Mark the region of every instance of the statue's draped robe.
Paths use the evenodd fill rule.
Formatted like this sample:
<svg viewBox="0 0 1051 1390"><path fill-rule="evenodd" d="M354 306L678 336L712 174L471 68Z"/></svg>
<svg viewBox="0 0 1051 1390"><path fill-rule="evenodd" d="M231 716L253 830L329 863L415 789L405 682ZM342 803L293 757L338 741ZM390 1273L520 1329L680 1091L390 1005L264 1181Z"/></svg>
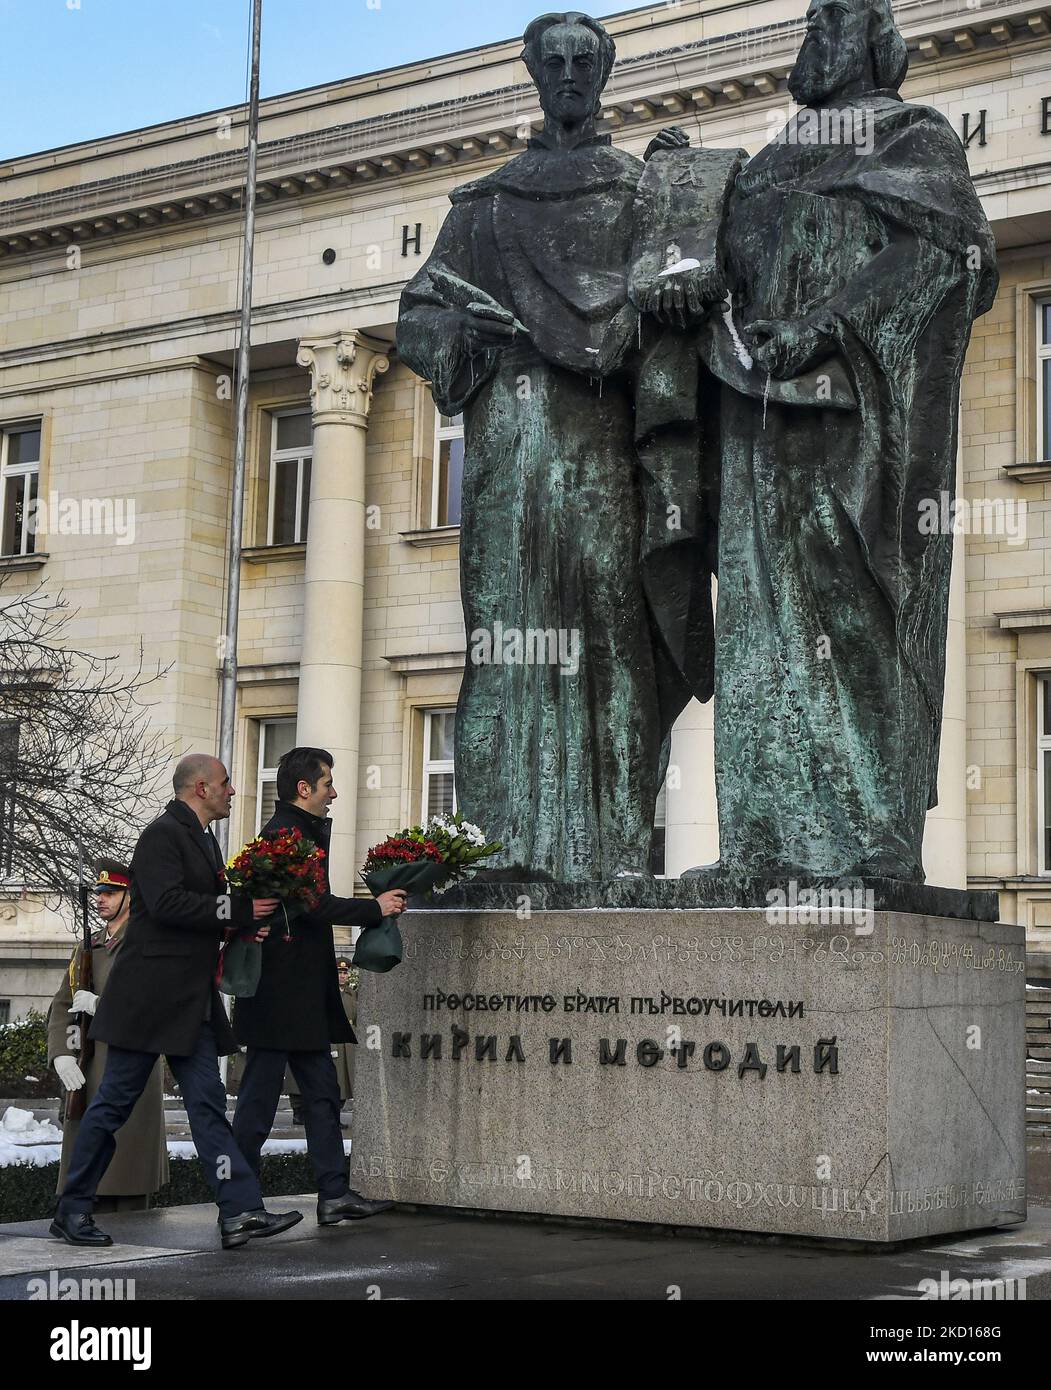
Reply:
<svg viewBox="0 0 1051 1390"><path fill-rule="evenodd" d="M954 497L959 382L973 318L990 307L997 283L993 242L956 135L941 115L883 92L857 99L875 115L871 153L838 144L793 143L791 137L769 144L740 175L730 206L727 233L737 324L820 311L851 376L859 408L849 412L762 402L723 388L716 659L716 762L722 862L731 868L865 873L920 880L924 815L936 798L952 536L929 533L923 504Z"/></svg>
<svg viewBox="0 0 1051 1390"><path fill-rule="evenodd" d="M632 203L643 164L603 138L569 151L532 146L497 172L457 190L430 259L404 291L398 329L398 354L431 383L435 401L445 415L465 414L465 444L460 553L467 650L456 724L456 785L462 812L505 845L496 867L564 880L600 879L624 872L647 872L664 735L689 696L681 676L670 673L643 590L639 560L643 505L633 446L632 360L636 352L639 318L627 299ZM529 332L507 349L470 354L459 323L473 285L513 312ZM564 664L540 663L498 641L490 654L476 636L511 631L562 634ZM661 668L675 691L661 695Z"/></svg>

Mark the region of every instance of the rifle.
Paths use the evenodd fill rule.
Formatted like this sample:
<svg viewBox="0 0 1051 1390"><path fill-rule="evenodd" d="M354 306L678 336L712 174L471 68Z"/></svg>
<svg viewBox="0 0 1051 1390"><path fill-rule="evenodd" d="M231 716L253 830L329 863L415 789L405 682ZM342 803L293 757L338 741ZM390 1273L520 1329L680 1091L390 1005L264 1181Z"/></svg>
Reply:
<svg viewBox="0 0 1051 1390"><path fill-rule="evenodd" d="M78 888L81 908L82 928L82 942L75 968L71 966L71 988L74 993L79 989L94 992L93 959L89 905L90 898L88 885L81 883ZM90 1015L81 1012L78 1016L79 1037L78 1064L86 1079L94 1050L94 1045L89 1038ZM65 1114L66 1120L80 1120L87 1107L87 1082L78 1090L68 1093Z"/></svg>

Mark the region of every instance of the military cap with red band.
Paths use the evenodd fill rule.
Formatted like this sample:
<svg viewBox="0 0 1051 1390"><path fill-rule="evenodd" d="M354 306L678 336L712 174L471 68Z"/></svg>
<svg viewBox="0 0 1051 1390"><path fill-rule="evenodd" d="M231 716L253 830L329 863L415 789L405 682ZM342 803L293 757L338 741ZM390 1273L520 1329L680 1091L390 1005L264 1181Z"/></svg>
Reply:
<svg viewBox="0 0 1051 1390"><path fill-rule="evenodd" d="M94 891L103 891L119 889L127 889L130 885L130 877L127 871L121 872L114 869L102 868L98 873L94 886Z"/></svg>

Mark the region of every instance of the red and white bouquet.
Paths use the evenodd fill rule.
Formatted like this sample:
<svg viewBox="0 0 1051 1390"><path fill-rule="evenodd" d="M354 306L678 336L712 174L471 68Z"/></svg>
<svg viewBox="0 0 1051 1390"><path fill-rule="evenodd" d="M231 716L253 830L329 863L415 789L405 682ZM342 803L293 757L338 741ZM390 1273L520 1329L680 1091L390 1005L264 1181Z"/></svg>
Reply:
<svg viewBox="0 0 1051 1390"><path fill-rule="evenodd" d="M459 813L451 816L442 814L432 816L427 825L405 828L369 850L362 871L363 880L374 895L394 889L418 894L437 890L473 872L484 858L498 852L503 846L498 842L488 842L479 827L467 823ZM393 916L376 925L365 929L358 941L354 959L354 966L376 972L387 972L402 959L402 940Z"/></svg>
<svg viewBox="0 0 1051 1390"><path fill-rule="evenodd" d="M284 926L283 941L292 941L291 924L294 919L318 906L325 891L324 863L325 851L294 827L271 838L257 837L246 844L225 866L226 882L232 889L247 893L253 898L278 898ZM261 944L255 937L254 932L229 940L223 949L218 986L226 993L240 997L251 997L257 988L262 966Z"/></svg>

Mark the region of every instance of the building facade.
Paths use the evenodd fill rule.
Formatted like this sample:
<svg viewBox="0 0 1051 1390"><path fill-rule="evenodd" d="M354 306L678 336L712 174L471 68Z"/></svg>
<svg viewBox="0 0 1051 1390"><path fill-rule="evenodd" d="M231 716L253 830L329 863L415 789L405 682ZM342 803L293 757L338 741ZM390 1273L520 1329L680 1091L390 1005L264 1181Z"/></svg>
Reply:
<svg viewBox="0 0 1051 1390"><path fill-rule="evenodd" d="M275 761L294 741L324 744L335 753L334 886L349 893L368 844L452 801L452 715L466 652L457 581L461 422L438 417L427 390L392 351L400 291L428 253L448 208L448 192L520 151L541 118L517 39L268 99L262 103L239 651L239 692L232 845L253 835L273 802ZM245 112L239 106L0 164L0 426L4 591L42 584L68 596L77 644L135 667L142 637L147 664L167 667L150 715L182 751L216 749L234 427L234 385L244 181ZM995 308L975 325L963 386L958 498L944 499L956 540L939 804L929 815L924 857L929 882L999 889L1002 915L1027 925L1033 974L1051 975L1051 28L1048 12L1029 2L909 0L894 7L912 58L904 98L939 108L958 130L999 247L1002 281ZM682 125L695 143L756 151L780 130L792 109L785 82L803 33L803 0L673 0L610 17L619 60L605 92L602 129L638 156L662 125ZM659 868L671 875L718 857L710 708L691 705L678 722L662 805ZM49 906L11 882L0 891L0 1021L47 1003L69 950L69 933ZM46 498L45 529L26 527L27 501Z"/></svg>

